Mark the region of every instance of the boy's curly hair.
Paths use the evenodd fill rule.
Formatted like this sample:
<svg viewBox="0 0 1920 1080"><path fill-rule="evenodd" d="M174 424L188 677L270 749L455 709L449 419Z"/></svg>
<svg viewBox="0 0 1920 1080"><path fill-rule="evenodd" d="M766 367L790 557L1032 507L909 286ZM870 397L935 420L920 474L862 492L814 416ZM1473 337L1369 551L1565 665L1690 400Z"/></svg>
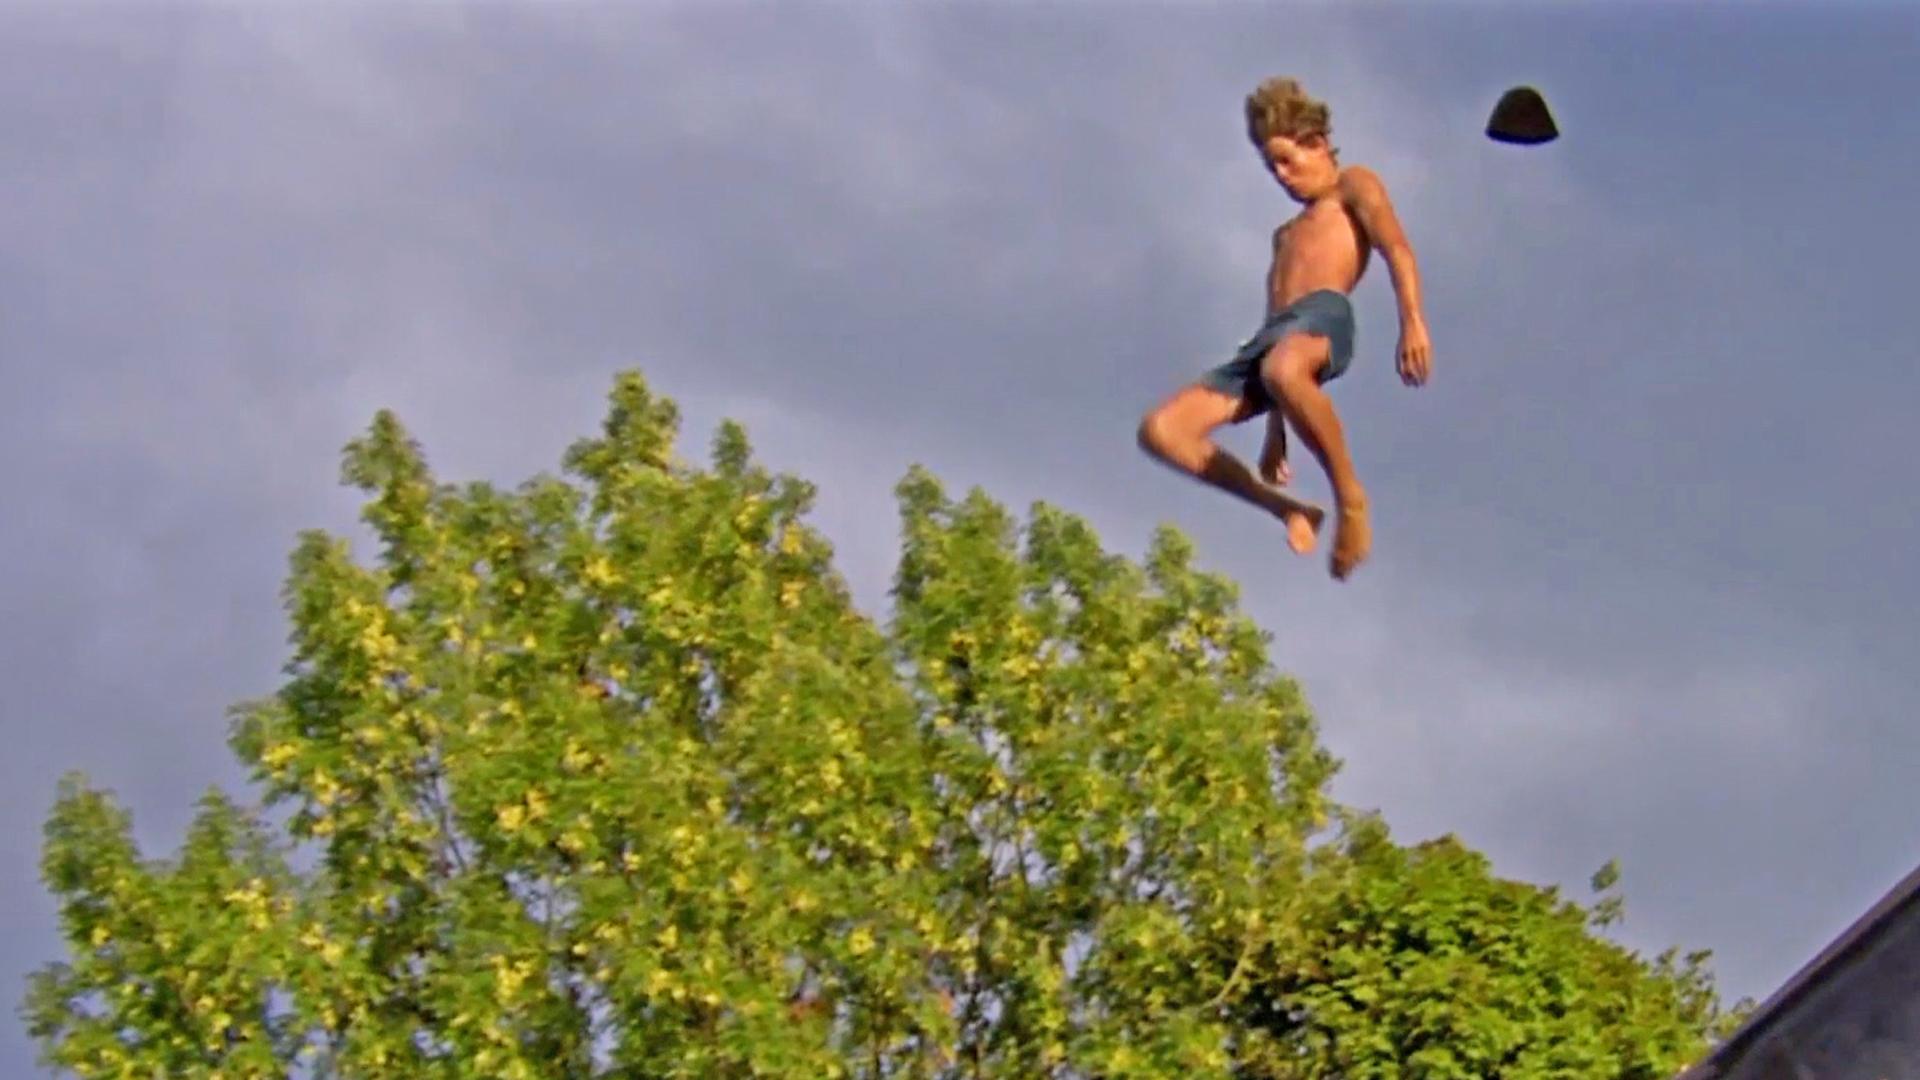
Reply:
<svg viewBox="0 0 1920 1080"><path fill-rule="evenodd" d="M1247 97L1245 103L1249 137L1258 145L1275 136L1298 139L1313 135L1329 138L1331 133L1330 109L1325 103L1310 96L1295 78L1276 76L1263 81Z"/></svg>

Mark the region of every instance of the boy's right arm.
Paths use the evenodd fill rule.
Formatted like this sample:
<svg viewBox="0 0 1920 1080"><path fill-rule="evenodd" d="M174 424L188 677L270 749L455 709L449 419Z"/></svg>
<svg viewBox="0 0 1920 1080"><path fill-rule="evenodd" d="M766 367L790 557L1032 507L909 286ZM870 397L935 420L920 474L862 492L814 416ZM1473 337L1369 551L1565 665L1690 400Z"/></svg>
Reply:
<svg viewBox="0 0 1920 1080"><path fill-rule="evenodd" d="M1424 385L1430 373L1431 346L1422 310L1420 282L1415 257L1383 183L1373 171L1356 165L1341 172L1342 197L1386 262L1398 303L1401 327L1400 343L1397 352L1402 379L1410 385Z"/></svg>

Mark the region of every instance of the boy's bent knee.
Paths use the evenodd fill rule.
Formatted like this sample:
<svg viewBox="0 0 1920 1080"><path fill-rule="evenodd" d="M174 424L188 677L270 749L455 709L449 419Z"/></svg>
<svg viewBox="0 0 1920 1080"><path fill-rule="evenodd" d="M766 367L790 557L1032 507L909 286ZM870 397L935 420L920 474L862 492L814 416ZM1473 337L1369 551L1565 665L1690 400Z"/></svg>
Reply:
<svg viewBox="0 0 1920 1080"><path fill-rule="evenodd" d="M1243 398L1230 395L1209 387L1193 386L1179 392L1144 415L1137 428L1136 439L1141 448L1155 457L1189 460L1210 446L1210 433L1223 424L1239 422L1252 414L1249 403Z"/></svg>
<svg viewBox="0 0 1920 1080"><path fill-rule="evenodd" d="M1277 364L1263 373L1262 381L1268 392L1277 403L1297 402L1303 397L1319 390L1321 386L1319 375L1322 366L1304 362Z"/></svg>
<svg viewBox="0 0 1920 1080"><path fill-rule="evenodd" d="M1145 452L1156 457L1163 456L1174 439L1170 420L1162 410L1154 410L1144 415L1139 424L1136 434L1137 445Z"/></svg>
<svg viewBox="0 0 1920 1080"><path fill-rule="evenodd" d="M1204 436L1194 429L1190 419L1172 409L1160 408L1145 415L1140 422L1136 435L1138 446L1149 455L1159 460L1171 462L1188 457L1194 444L1204 441Z"/></svg>
<svg viewBox="0 0 1920 1080"><path fill-rule="evenodd" d="M1262 383L1277 406L1298 400L1303 392L1318 385L1313 376L1296 370L1284 369L1263 373Z"/></svg>
<svg viewBox="0 0 1920 1080"><path fill-rule="evenodd" d="M1319 374L1331 360L1330 340L1317 335L1293 334L1285 338L1272 349L1261 366L1261 380L1270 393L1277 397L1319 385Z"/></svg>

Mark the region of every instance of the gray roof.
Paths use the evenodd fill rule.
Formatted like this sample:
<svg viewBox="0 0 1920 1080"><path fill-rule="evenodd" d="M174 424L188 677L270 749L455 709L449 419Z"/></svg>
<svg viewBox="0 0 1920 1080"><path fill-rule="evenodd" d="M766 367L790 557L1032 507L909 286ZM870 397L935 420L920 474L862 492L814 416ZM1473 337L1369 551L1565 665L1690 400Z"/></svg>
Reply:
<svg viewBox="0 0 1920 1080"><path fill-rule="evenodd" d="M1920 868L1916 868L1847 928L1758 1007L1742 1026L1705 1058L1680 1074L1674 1080L1708 1080L1725 1076L1781 1028L1787 1027L1806 1001L1837 980L1842 981L1855 964L1898 929L1909 925L1914 915L1920 912Z"/></svg>

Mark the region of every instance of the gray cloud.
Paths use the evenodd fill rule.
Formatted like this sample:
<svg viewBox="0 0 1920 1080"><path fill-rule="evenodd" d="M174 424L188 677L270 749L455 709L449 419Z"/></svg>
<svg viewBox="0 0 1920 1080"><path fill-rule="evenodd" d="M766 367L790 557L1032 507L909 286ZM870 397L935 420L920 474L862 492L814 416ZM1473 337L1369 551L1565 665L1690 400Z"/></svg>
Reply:
<svg viewBox="0 0 1920 1080"><path fill-rule="evenodd" d="M1771 12L1680 37L1672 20L1458 8L1435 14L1212 8L508 6L8 13L0 17L0 178L0 342L5 632L0 655L12 679L0 820L0 979L51 956L50 911L29 881L54 774L82 766L129 798L150 852L171 850L198 786L236 779L219 743L225 705L273 686L284 632L275 594L294 529L352 524L335 457L378 407L395 406L449 476L524 477L597 422L611 371L634 364L686 407L691 452L724 414L743 418L767 459L822 483L820 515L865 603L880 610L895 546L889 487L912 460L1020 506L1039 498L1085 514L1115 546L1136 552L1161 519L1191 531L1208 563L1233 575L1349 764L1338 790L1416 836L1456 828L1512 875L1577 884L1609 855L1626 862L1631 941L1713 945L1734 991L1764 993L1912 863L1901 809L1917 747L1904 722L1917 583L1902 542L1920 522L1902 435L1916 383L1893 250L1916 229L1895 198L1920 143L1913 117L1844 107L1913 86L1865 12L1852 28ZM1152 469L1131 446L1137 413L1242 338L1258 313L1263 232L1286 208L1240 141L1239 95L1279 69L1332 98L1342 152L1386 174L1419 247L1439 352L1436 382L1413 394L1391 379L1392 309L1383 271L1361 288L1361 360L1336 392L1375 495L1378 555L1350 586L1282 553L1276 529L1216 496ZM1569 138L1537 153L1493 147L1477 129L1521 56L1539 73ZM26 1048L0 1038L0 1064L24 1072Z"/></svg>

